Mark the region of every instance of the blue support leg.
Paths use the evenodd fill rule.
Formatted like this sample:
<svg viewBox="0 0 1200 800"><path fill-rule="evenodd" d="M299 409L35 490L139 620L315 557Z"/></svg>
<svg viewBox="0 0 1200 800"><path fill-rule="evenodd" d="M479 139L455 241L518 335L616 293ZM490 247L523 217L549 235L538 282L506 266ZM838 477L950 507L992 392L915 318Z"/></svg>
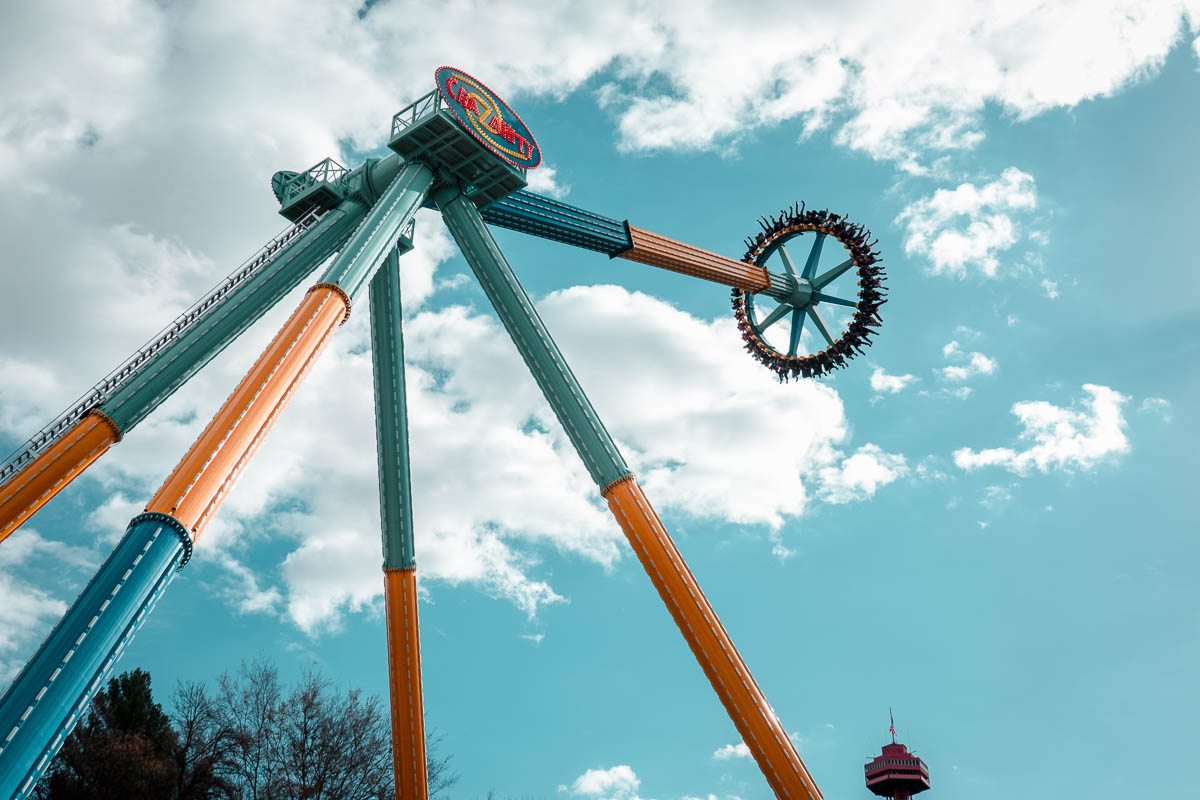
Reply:
<svg viewBox="0 0 1200 800"><path fill-rule="evenodd" d="M21 799L29 797L38 779L82 715L123 651L191 551L191 537L179 522L163 514L144 514L134 518L121 541L0 700L0 797Z"/></svg>

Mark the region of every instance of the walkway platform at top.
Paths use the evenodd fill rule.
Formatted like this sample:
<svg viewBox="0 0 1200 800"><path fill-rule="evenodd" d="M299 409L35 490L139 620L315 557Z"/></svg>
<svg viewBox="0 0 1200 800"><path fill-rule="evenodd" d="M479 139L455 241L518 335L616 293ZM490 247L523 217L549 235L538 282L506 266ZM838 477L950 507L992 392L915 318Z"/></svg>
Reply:
<svg viewBox="0 0 1200 800"><path fill-rule="evenodd" d="M483 208L526 186L526 170L505 161L472 136L455 118L441 93L435 89L400 111L393 117L389 147L407 161L420 161L442 176L457 178L467 195L478 208Z"/></svg>

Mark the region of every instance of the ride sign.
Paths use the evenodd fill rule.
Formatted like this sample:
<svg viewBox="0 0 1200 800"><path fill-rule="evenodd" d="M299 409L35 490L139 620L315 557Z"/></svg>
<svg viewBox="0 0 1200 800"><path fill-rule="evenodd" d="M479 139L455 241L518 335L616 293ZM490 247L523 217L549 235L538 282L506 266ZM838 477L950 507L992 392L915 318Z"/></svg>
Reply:
<svg viewBox="0 0 1200 800"><path fill-rule="evenodd" d="M453 67L443 66L435 70L435 81L438 89L447 102L451 111L463 127L484 145L505 160L524 169L534 169L541 164L541 153L532 134L517 114L497 95L472 76Z"/></svg>

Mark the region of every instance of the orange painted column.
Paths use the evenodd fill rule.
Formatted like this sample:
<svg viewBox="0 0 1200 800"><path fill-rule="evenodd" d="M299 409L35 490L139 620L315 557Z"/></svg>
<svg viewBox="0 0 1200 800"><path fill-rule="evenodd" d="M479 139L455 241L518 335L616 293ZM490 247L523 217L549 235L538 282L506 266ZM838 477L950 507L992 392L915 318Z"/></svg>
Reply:
<svg viewBox="0 0 1200 800"><path fill-rule="evenodd" d="M632 246L627 250L618 253L614 256L700 278L744 290L759 292L771 287L770 278L765 268L726 257L628 224L627 228Z"/></svg>
<svg viewBox="0 0 1200 800"><path fill-rule="evenodd" d="M606 487L603 494L638 557L777 797L783 800L821 800L822 796L778 718L757 685L699 586L635 479L630 475Z"/></svg>
<svg viewBox="0 0 1200 800"><path fill-rule="evenodd" d="M6 538L121 438L121 433L117 426L108 416L97 410L91 410L75 426L0 487L0 542Z"/></svg>
<svg viewBox="0 0 1200 800"><path fill-rule="evenodd" d="M391 721L396 800L428 800L424 727L417 598L417 581L415 568L384 569L386 618L388 637L389 681L392 716Z"/></svg>
<svg viewBox="0 0 1200 800"><path fill-rule="evenodd" d="M342 290L329 284L317 284L309 290L304 299L146 507L146 511L167 514L185 525L196 539L232 487L332 334L349 313L350 301Z"/></svg>

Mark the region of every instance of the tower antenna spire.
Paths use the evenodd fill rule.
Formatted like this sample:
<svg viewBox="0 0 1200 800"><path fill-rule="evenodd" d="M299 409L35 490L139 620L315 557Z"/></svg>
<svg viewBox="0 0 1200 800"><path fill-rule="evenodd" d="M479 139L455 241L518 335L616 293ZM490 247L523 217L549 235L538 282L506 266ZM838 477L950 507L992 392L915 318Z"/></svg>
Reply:
<svg viewBox="0 0 1200 800"><path fill-rule="evenodd" d="M894 717L891 706L889 708L889 712L890 726L889 731L892 737L892 743L895 744L896 742L896 733L894 723Z"/></svg>

